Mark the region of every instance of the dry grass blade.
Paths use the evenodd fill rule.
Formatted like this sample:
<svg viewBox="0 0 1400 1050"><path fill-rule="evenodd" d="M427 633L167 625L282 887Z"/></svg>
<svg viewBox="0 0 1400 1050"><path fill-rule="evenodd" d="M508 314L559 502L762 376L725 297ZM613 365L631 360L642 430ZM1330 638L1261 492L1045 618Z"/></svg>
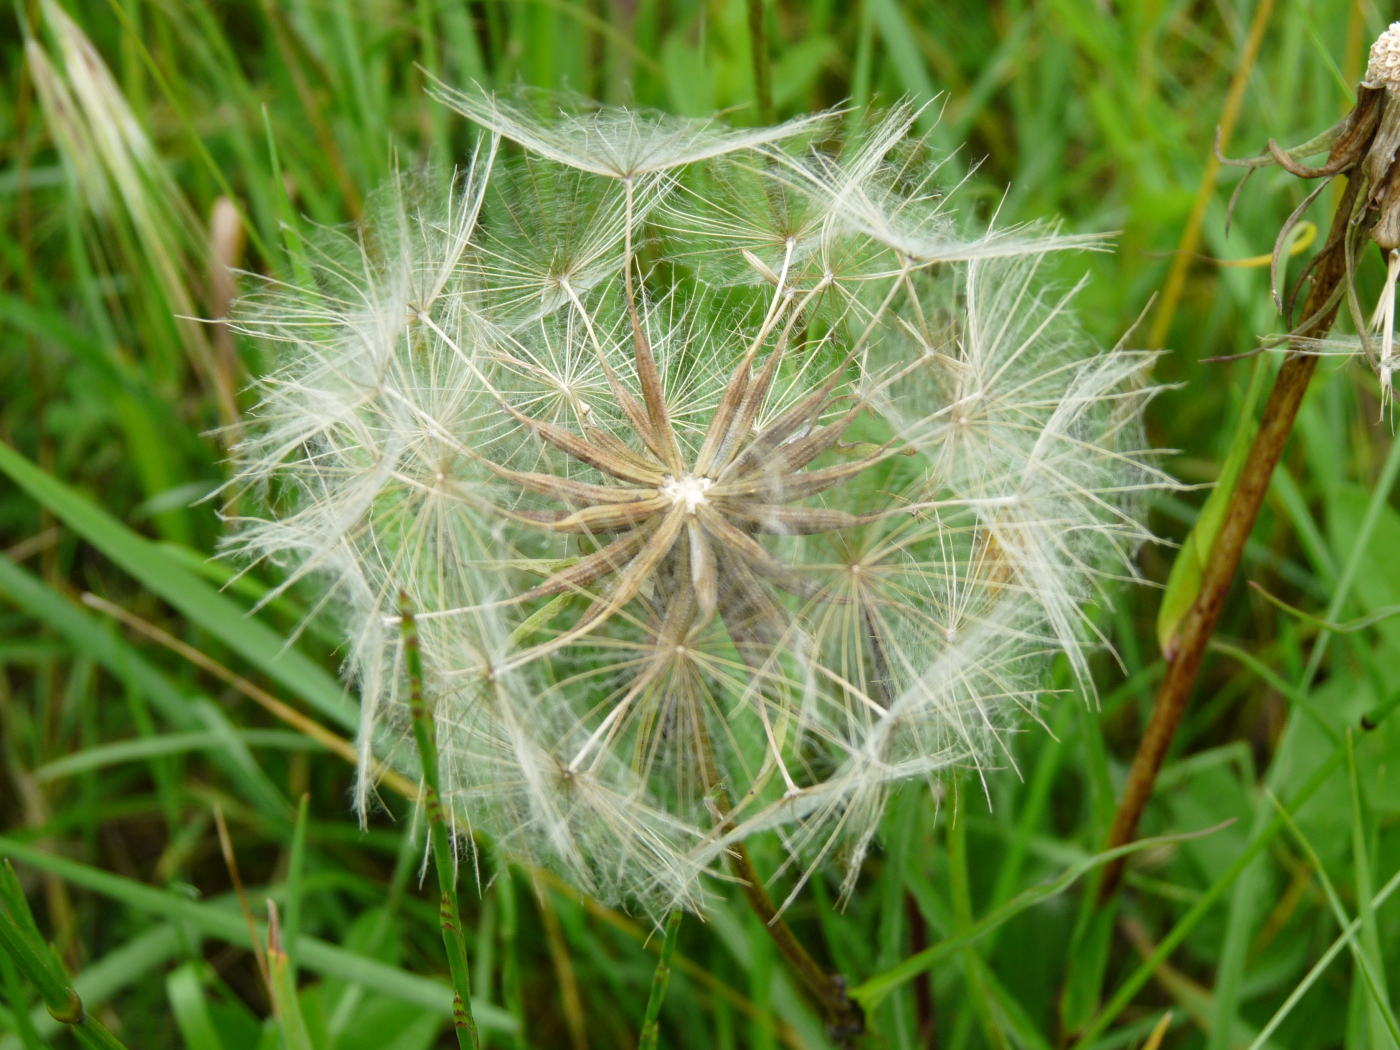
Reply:
<svg viewBox="0 0 1400 1050"><path fill-rule="evenodd" d="M193 647L122 607L85 591L82 597L84 604L112 616L130 628L162 645L238 690L282 721L351 763L358 763L358 754L353 744ZM392 770L384 770L379 774L394 790L408 798L416 798L417 792L408 780Z"/></svg>
<svg viewBox="0 0 1400 1050"><path fill-rule="evenodd" d="M240 906L248 931L259 973L270 1002L274 994L271 973L262 940L258 934L257 925L239 871L235 853L221 807L215 804L213 812L222 856Z"/></svg>

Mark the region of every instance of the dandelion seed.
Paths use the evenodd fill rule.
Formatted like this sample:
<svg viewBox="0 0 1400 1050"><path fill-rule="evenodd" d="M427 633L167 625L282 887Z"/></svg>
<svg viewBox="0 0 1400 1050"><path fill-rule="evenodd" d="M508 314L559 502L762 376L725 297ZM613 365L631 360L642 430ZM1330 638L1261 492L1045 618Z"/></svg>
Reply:
<svg viewBox="0 0 1400 1050"><path fill-rule="evenodd" d="M521 88L512 101L481 91L460 91L435 80L431 90L436 99L482 127L520 144L532 153L571 168L620 180L654 174L741 150L750 150L814 131L834 117L830 112L795 120L779 126L750 129L730 129L712 120L686 119L621 108L600 106L583 99L570 99L553 93Z"/></svg>
<svg viewBox="0 0 1400 1050"><path fill-rule="evenodd" d="M889 796L902 782L1008 761L1007 736L1036 706L1051 659L1062 652L1083 679L1096 638L1084 608L1112 577L1133 577L1146 493L1167 485L1140 433L1150 355L1092 349L1071 316L1071 298L1040 283L1044 255L1088 243L1043 229L969 234L922 143L905 146L910 111L900 108L833 159L804 147L804 136L825 118L754 131L570 103L539 119L545 96L512 102L440 90L457 109L530 154L506 159L487 147L442 199L402 179L377 199L363 237L328 232L320 241L318 292L268 290L245 305L239 323L276 355L231 487L263 494L267 512L239 523L234 548L324 578L343 610L363 704L361 750L411 767L395 609L402 589L415 612L427 692L434 699L444 795L464 824L495 836L509 852L559 868L588 892L658 908L703 906L707 875L748 835L777 828L804 879L842 843L849 891ZM642 273L634 247L641 214L656 217L650 255L674 263Z"/></svg>

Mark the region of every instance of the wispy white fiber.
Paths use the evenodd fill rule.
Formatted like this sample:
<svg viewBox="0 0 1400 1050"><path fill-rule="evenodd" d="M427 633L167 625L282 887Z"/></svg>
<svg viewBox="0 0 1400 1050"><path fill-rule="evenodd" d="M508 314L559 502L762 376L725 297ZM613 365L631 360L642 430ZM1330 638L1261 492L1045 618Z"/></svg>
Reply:
<svg viewBox="0 0 1400 1050"><path fill-rule="evenodd" d="M318 243L316 289L265 287L245 301L238 323L273 359L229 491L258 496L262 510L235 523L234 549L281 565L289 582L314 574L345 621L349 670L362 692L360 807L371 804L378 761L414 771L397 611L402 590L417 613L427 688L436 712L443 787L460 829L491 835L509 853L557 868L587 892L652 908L698 907L733 842L776 828L803 883L817 864L840 858L850 890L894 788L953 769L1011 763L1009 735L1035 714L1051 660L1062 653L1087 688L1089 653L1100 644L1087 611L1109 579L1134 578L1148 492L1173 484L1154 464L1140 425L1152 355L1093 347L1073 318L1074 291L1047 286L1038 271L1047 254L1095 244L1048 228L980 231L960 214L905 106L825 153L826 115L758 131L532 96L503 99L439 87L439 96L489 132L466 172L440 193L403 178L379 193L361 229L326 232Z"/></svg>

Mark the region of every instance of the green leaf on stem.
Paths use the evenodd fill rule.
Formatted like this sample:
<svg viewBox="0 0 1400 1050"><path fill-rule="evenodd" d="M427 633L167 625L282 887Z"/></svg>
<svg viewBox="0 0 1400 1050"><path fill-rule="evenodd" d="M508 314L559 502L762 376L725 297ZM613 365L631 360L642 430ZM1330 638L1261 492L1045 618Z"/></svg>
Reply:
<svg viewBox="0 0 1400 1050"><path fill-rule="evenodd" d="M1254 413L1268 369L1261 357L1256 362L1229 452L1221 468L1219 477L1200 514L1177 554L1159 608L1157 624L1157 637L1162 653L1169 658L1175 651L1177 629L1199 596L1205 568L1215 541L1223 524L1226 511L1249 452L1258 425Z"/></svg>

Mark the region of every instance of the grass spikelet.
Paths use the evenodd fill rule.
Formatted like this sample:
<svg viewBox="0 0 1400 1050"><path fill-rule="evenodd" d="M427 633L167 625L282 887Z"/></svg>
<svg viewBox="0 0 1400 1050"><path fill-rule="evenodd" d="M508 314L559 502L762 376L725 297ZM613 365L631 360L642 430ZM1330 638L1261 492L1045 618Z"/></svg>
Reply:
<svg viewBox="0 0 1400 1050"><path fill-rule="evenodd" d="M217 356L190 285L189 271L203 271L210 254L206 233L97 50L75 21L55 3L42 3L43 18L57 44L61 65L56 64L36 39L26 41L26 51L39 97L71 179L97 223L93 247L99 264L144 275L163 301L162 328L172 317L177 341L216 403L222 424L233 428L239 417L233 394L240 379L231 360Z"/></svg>

